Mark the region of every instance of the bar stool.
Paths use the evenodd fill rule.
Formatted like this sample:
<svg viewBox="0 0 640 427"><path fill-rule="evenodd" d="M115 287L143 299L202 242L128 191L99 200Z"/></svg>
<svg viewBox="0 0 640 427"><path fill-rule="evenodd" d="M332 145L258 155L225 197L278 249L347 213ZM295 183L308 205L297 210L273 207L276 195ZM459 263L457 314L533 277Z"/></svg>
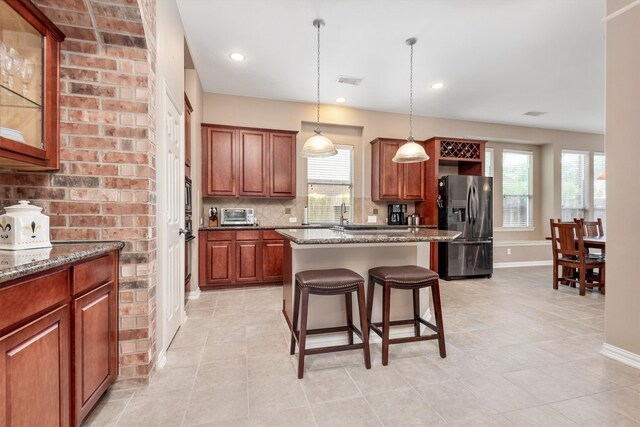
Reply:
<svg viewBox="0 0 640 427"><path fill-rule="evenodd" d="M440 356L445 359L446 354L441 305L439 290L439 278L438 274L426 268L412 265L404 266L386 266L369 269L369 280L367 302L367 320L372 330L382 338L382 365L388 365L389 344L393 344L438 339ZM390 321L390 303L392 289L413 290L413 319ZM426 287L431 287L433 302L437 326L420 317L420 303L419 290ZM383 286L383 299L382 322L373 323L371 320L373 307L373 299L376 284ZM414 324L415 336L389 339L390 326L406 325ZM433 330L436 334L420 335L420 329L421 323Z"/></svg>
<svg viewBox="0 0 640 427"><path fill-rule="evenodd" d="M298 378L303 378L305 356L315 354L356 349L363 349L366 369L370 369L371 365L370 359L368 329L365 304L364 278L351 270L339 268L340 269L312 270L295 273L295 288L293 317L292 322L290 355L295 354L295 346L296 340L299 345ZM310 294L317 295L336 295L345 294L346 306L347 325L338 327L315 329L307 330L308 303ZM325 347L306 349L306 339L307 335L337 332L348 331L348 344ZM357 293L361 331L354 327L352 317L352 294L355 290ZM362 343L354 344L354 333L361 339ZM299 312L301 312L300 319L300 331L297 330Z"/></svg>

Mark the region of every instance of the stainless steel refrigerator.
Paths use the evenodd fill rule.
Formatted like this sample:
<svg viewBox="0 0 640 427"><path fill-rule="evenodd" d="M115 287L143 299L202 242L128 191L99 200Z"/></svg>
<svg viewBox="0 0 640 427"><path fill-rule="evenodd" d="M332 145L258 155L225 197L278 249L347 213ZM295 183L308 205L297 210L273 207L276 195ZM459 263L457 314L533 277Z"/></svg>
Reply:
<svg viewBox="0 0 640 427"><path fill-rule="evenodd" d="M493 270L493 197L492 192L493 178L489 177L475 176L452 175L440 178L438 186L438 199L439 229L458 231L463 234L451 242L439 244L438 257L438 268L440 276L446 280L471 277L491 277Z"/></svg>

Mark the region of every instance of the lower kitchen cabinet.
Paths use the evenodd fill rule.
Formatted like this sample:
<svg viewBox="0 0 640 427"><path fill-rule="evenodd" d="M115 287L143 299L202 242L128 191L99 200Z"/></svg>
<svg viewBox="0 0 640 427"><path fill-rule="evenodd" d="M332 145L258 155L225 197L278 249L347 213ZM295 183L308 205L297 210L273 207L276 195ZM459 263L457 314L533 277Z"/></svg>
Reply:
<svg viewBox="0 0 640 427"><path fill-rule="evenodd" d="M0 406L0 426L79 426L106 390L116 379L118 367L118 274L118 252L114 251L100 257L24 277L5 284L0 289L0 349L2 356L0 363L0 395L4 401Z"/></svg>
<svg viewBox="0 0 640 427"><path fill-rule="evenodd" d="M279 234L271 230L241 230L237 231L217 230L202 230L200 234L200 251L199 268L201 280L200 287L204 289L211 289L277 283L282 281L282 263L284 242Z"/></svg>

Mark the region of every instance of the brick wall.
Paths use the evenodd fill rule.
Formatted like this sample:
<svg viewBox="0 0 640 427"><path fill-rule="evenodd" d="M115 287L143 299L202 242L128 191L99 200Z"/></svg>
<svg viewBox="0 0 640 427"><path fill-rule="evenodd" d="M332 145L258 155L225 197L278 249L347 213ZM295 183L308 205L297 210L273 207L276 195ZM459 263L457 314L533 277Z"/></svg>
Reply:
<svg viewBox="0 0 640 427"><path fill-rule="evenodd" d="M44 207L51 220L51 236L53 240L118 239L126 242L121 258L120 281L120 381L123 385L145 383L152 372L156 349L155 336L156 277L155 272L156 219L155 207L155 0L35 0L36 5L66 34L61 57L61 170L57 173L18 173L10 171L0 171L0 205L6 206L22 199L32 200L34 204Z"/></svg>

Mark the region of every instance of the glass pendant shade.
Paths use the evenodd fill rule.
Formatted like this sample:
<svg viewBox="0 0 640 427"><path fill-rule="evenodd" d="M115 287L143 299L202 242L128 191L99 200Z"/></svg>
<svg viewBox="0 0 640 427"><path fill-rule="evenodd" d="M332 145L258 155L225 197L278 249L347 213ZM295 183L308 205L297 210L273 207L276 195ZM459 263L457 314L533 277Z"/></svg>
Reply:
<svg viewBox="0 0 640 427"><path fill-rule="evenodd" d="M414 141L413 138L409 138L406 143L399 147L399 148L392 160L393 162L400 163L415 163L424 161L429 160L429 157L422 146Z"/></svg>
<svg viewBox="0 0 640 427"><path fill-rule="evenodd" d="M321 134L318 130L316 134L309 138L305 143L302 149L301 155L304 157L327 157L332 156L337 154L337 150L330 139Z"/></svg>
<svg viewBox="0 0 640 427"><path fill-rule="evenodd" d="M606 180L606 178L605 169L603 169L599 174L596 179L599 180Z"/></svg>

